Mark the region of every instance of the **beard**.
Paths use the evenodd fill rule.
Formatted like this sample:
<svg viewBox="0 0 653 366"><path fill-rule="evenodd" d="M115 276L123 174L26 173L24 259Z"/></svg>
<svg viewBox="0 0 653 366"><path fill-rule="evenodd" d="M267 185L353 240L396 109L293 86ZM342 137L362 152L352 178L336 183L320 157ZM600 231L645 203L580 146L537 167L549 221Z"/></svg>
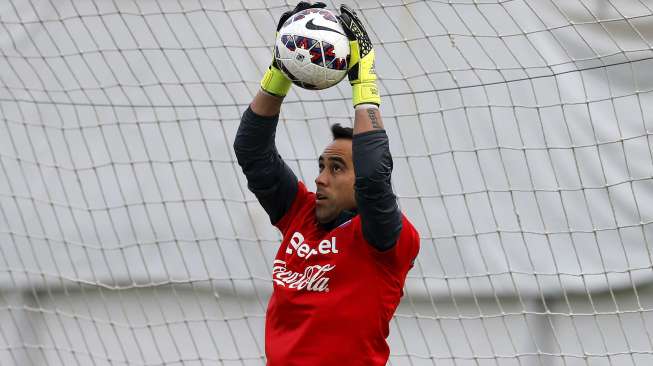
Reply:
<svg viewBox="0 0 653 366"><path fill-rule="evenodd" d="M334 205L322 205L324 206L317 205L315 209L315 213L316 217L318 223L323 224L327 223L333 220L337 217L341 210L340 210Z"/></svg>

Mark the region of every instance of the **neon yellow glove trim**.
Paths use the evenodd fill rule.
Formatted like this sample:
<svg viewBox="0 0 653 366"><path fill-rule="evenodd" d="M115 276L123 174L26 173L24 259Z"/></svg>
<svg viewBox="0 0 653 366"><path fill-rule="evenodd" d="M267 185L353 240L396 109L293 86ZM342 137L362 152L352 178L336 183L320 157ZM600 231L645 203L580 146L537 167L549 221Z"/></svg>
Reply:
<svg viewBox="0 0 653 366"><path fill-rule="evenodd" d="M358 64L358 74L356 79L350 81L352 88L352 101L354 106L364 103L371 103L379 105L381 101L377 84L376 82L377 78L374 65L375 53L373 49L361 59L359 59L358 41L352 41L350 44L351 52L350 61L352 65Z"/></svg>
<svg viewBox="0 0 653 366"><path fill-rule="evenodd" d="M284 75L282 71L272 65L266 72L262 79L260 83L262 89L266 92L273 95L281 97L285 97L287 94L292 84L292 82Z"/></svg>
<svg viewBox="0 0 653 366"><path fill-rule="evenodd" d="M352 86L352 98L353 106L355 107L360 104L369 103L380 105L381 101L376 83L366 83L364 84L356 84Z"/></svg>
<svg viewBox="0 0 653 366"><path fill-rule="evenodd" d="M354 65L359 62L360 58L359 42L356 40L349 42L350 46L350 58L349 63L350 69L352 65Z"/></svg>

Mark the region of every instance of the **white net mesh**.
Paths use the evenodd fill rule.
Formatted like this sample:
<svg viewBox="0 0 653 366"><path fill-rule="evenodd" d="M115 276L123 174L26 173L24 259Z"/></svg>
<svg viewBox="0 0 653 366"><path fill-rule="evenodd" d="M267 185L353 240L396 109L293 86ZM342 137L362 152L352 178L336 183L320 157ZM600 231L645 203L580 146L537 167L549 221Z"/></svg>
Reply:
<svg viewBox="0 0 653 366"><path fill-rule="evenodd" d="M230 148L242 111L247 107L269 62L276 18L293 5L281 1L127 0L19 0L0 3L0 365L264 365L263 332L265 307L271 290L270 271L279 236L248 190ZM652 311L653 161L651 142L653 103L653 2L641 0L369 1L348 2L365 21L377 52L377 67L383 99L382 111L395 163L393 181L402 209L422 233L421 252L406 285L406 293L391 325L391 365L649 365L653 363ZM318 93L294 88L284 104L277 140L280 153L312 190L317 172L316 158L330 138L328 126L335 121L351 125L350 87L346 83ZM326 2L332 10L340 3Z"/></svg>

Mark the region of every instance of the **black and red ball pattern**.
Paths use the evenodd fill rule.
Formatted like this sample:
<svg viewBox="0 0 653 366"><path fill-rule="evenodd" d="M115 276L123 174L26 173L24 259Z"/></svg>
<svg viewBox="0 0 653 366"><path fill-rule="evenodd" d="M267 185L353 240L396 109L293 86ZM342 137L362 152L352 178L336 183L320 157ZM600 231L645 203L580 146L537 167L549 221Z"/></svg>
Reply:
<svg viewBox="0 0 653 366"><path fill-rule="evenodd" d="M321 42L311 38L302 36L284 35L281 38L281 42L285 45L288 50L293 51L297 48L301 48L309 51L311 57L310 59L313 64L335 70L347 70L347 60L344 58L339 58L335 56L335 51L334 46L327 42Z"/></svg>

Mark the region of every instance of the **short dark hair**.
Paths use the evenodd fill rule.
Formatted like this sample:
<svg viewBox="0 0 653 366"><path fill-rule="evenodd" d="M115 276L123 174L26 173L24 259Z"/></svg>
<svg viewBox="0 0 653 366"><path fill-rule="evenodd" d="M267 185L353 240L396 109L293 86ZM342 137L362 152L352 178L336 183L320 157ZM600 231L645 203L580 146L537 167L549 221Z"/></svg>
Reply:
<svg viewBox="0 0 653 366"><path fill-rule="evenodd" d="M345 127L339 124L340 123L336 123L331 126L331 131L333 136L333 140L340 139L347 139L352 140L353 138L353 129L350 127Z"/></svg>

